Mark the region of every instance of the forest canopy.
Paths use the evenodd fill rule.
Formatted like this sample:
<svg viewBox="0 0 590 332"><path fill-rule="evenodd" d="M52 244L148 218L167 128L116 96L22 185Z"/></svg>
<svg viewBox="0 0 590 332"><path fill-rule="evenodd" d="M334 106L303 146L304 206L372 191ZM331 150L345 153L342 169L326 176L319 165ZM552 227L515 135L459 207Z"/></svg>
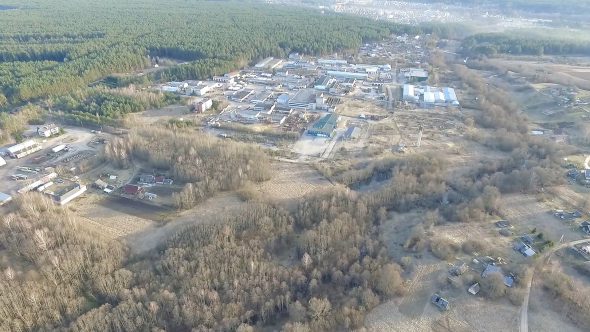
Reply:
<svg viewBox="0 0 590 332"><path fill-rule="evenodd" d="M154 57L167 57L188 63L159 73L158 79L200 79L232 70L267 56L283 56L293 51L309 54L322 54L357 48L364 41L382 39L394 31L411 32L417 28L367 20L357 17L321 13L305 9L270 5L257 2L178 0L163 2L148 0L114 1L91 1L39 0L27 6L14 3L19 9L0 12L0 94L13 103L65 94L111 74L129 72L146 68ZM13 5L9 0L5 5Z"/></svg>

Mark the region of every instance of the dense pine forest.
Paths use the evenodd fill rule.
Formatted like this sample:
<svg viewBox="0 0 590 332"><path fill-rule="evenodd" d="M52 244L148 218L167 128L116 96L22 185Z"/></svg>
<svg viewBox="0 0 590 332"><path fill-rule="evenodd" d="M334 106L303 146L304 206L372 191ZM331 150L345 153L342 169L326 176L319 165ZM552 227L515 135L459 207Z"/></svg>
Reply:
<svg viewBox="0 0 590 332"><path fill-rule="evenodd" d="M555 31L544 35L531 35L523 32L491 33L483 33L470 36L464 39L462 43L463 51L464 55L480 56L478 55L493 56L501 54L524 55L586 55L590 54L590 42L587 37L576 39L566 35L569 32L563 31Z"/></svg>
<svg viewBox="0 0 590 332"><path fill-rule="evenodd" d="M164 2L151 0L116 1L108 0L99 2L84 0L73 2L61 0L39 0L25 5L14 2L15 10L0 11L0 102L5 96L8 102L15 103L68 93L112 73L130 72L150 66L150 58L166 57L189 63L163 72L158 75L165 79L189 79L202 78L229 71L266 56L283 56L292 51L314 54L329 53L344 49L356 49L362 41L380 39L389 35L392 31L412 28L370 21L359 18L335 15L324 15L302 9L279 7L260 3L236 1L184 1L176 0Z"/></svg>

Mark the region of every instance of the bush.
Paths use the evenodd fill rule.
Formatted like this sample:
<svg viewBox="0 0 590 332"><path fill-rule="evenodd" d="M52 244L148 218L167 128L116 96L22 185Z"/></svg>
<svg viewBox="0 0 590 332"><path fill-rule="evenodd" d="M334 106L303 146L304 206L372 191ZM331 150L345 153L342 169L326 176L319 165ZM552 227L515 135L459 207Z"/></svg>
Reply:
<svg viewBox="0 0 590 332"><path fill-rule="evenodd" d="M481 291L483 295L487 298L492 299L497 299L505 295L507 286L504 283L504 277L499 273L493 273L488 276L480 281Z"/></svg>
<svg viewBox="0 0 590 332"><path fill-rule="evenodd" d="M387 264L377 273L375 282L376 286L375 288L384 295L389 296L400 293L402 288L403 280L401 276L401 268L396 264Z"/></svg>
<svg viewBox="0 0 590 332"><path fill-rule="evenodd" d="M525 291L521 288L513 288L515 287L508 289L507 294L508 298L513 305L518 306L522 305L525 295Z"/></svg>
<svg viewBox="0 0 590 332"><path fill-rule="evenodd" d="M486 247L482 240L468 240L462 244L462 250L467 254L472 255L475 253L481 253L485 251Z"/></svg>
<svg viewBox="0 0 590 332"><path fill-rule="evenodd" d="M448 260L454 257L457 253L459 249L459 246L451 240L446 238L436 238L431 241L430 245L430 249L433 255L438 258L442 260Z"/></svg>
<svg viewBox="0 0 590 332"><path fill-rule="evenodd" d="M422 251L424 249L426 242L426 237L425 230L421 224L414 227L410 236L406 241L404 245L404 248L411 251L418 252Z"/></svg>

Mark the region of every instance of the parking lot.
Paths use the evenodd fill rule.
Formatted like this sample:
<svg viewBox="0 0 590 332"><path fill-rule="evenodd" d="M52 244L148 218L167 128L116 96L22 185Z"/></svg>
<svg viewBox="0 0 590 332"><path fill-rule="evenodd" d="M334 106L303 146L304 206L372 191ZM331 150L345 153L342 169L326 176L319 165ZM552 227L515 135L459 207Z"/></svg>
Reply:
<svg viewBox="0 0 590 332"><path fill-rule="evenodd" d="M69 168L83 159L91 155L95 155L97 145L89 144L98 137L105 137L105 134L92 133L90 130L71 127L64 128L65 134L56 137L48 138L35 137L36 127L32 126L24 135L39 142L42 146L42 150L20 159L12 159L7 156L2 157L7 161L6 165L0 167L0 191L9 194L14 194L17 190L34 181L42 175L56 170L60 166L63 168ZM66 145L68 149L54 153L51 149L62 144ZM13 180L13 175L19 174L26 175L26 179L17 180ZM6 149L14 144L9 144L0 148L0 154L5 155Z"/></svg>

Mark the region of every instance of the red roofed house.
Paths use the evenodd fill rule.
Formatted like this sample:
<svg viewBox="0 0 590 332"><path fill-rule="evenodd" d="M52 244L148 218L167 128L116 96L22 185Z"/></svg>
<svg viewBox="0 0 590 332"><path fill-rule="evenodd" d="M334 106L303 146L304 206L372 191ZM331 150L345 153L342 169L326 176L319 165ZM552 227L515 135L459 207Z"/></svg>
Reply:
<svg viewBox="0 0 590 332"><path fill-rule="evenodd" d="M127 195L137 195L143 192L144 188L140 186L129 184L128 184L123 187L123 193Z"/></svg>

